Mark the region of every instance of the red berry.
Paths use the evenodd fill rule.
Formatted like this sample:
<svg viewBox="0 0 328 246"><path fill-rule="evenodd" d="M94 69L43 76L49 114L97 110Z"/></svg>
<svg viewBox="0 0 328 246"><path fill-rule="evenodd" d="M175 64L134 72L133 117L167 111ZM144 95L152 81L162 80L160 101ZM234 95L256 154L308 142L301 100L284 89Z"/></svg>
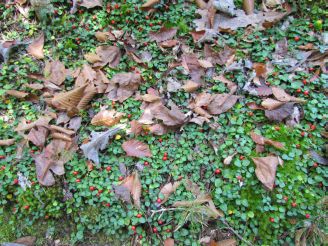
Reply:
<svg viewBox="0 0 328 246"><path fill-rule="evenodd" d="M106 207L110 207L110 203L106 203L105 205Z"/></svg>
<svg viewBox="0 0 328 246"><path fill-rule="evenodd" d="M237 180L241 181L242 180L242 176L239 175L235 178L237 178Z"/></svg>
<svg viewBox="0 0 328 246"><path fill-rule="evenodd" d="M158 141L159 141L161 144L163 140L162 139L161 137Z"/></svg>
<svg viewBox="0 0 328 246"><path fill-rule="evenodd" d="M109 166L107 166L106 169L107 172L110 172L111 171L111 167Z"/></svg>
<svg viewBox="0 0 328 246"><path fill-rule="evenodd" d="M314 125L312 125L310 126L311 130L315 130L316 128L316 126Z"/></svg>
<svg viewBox="0 0 328 246"><path fill-rule="evenodd" d="M82 181L80 179L76 179L76 183L80 183Z"/></svg>
<svg viewBox="0 0 328 246"><path fill-rule="evenodd" d="M166 233L167 231L168 233L172 231L170 229L166 229Z"/></svg>
<svg viewBox="0 0 328 246"><path fill-rule="evenodd" d="M285 195L283 199L287 202L288 201L288 197L286 196Z"/></svg>
<svg viewBox="0 0 328 246"><path fill-rule="evenodd" d="M18 179L14 179L14 182L12 183L17 184L19 183Z"/></svg>
<svg viewBox="0 0 328 246"><path fill-rule="evenodd" d="M297 205L294 201L291 205L292 207L296 207Z"/></svg>
<svg viewBox="0 0 328 246"><path fill-rule="evenodd" d="M134 232L136 229L136 227L135 226L131 226L131 228Z"/></svg>
<svg viewBox="0 0 328 246"><path fill-rule="evenodd" d="M162 201L159 197L157 200L157 203L161 203Z"/></svg>
<svg viewBox="0 0 328 246"><path fill-rule="evenodd" d="M255 114L252 112L248 112L249 117L250 116L253 116Z"/></svg>
<svg viewBox="0 0 328 246"><path fill-rule="evenodd" d="M162 158L164 162L165 161L168 159L167 156L165 156Z"/></svg>
<svg viewBox="0 0 328 246"><path fill-rule="evenodd" d="M99 194L103 193L103 190L101 188L99 191L98 189L98 194Z"/></svg>
<svg viewBox="0 0 328 246"><path fill-rule="evenodd" d="M274 218L270 217L270 219L269 219L272 224L275 220L274 219Z"/></svg>
<svg viewBox="0 0 328 246"><path fill-rule="evenodd" d="M306 79L302 79L304 80L302 81L305 86L307 84L307 80Z"/></svg>
<svg viewBox="0 0 328 246"><path fill-rule="evenodd" d="M313 72L314 70L314 68L312 67L308 69L310 70L308 71Z"/></svg>
<svg viewBox="0 0 328 246"><path fill-rule="evenodd" d="M158 231L156 227L154 227L153 230L154 233L157 233Z"/></svg>
<svg viewBox="0 0 328 246"><path fill-rule="evenodd" d="M151 18L148 16L144 17L148 20Z"/></svg>
<svg viewBox="0 0 328 246"><path fill-rule="evenodd" d="M115 24L115 20L113 20L112 19L111 24Z"/></svg>
<svg viewBox="0 0 328 246"><path fill-rule="evenodd" d="M74 176L78 175L78 171L74 171L73 174L74 175L76 175Z"/></svg>
<svg viewBox="0 0 328 246"><path fill-rule="evenodd" d="M95 187L94 186L90 186L89 189L90 191L94 191L95 189Z"/></svg>
<svg viewBox="0 0 328 246"><path fill-rule="evenodd" d="M26 210L27 210L31 207L29 205L25 205L24 208Z"/></svg>
<svg viewBox="0 0 328 246"><path fill-rule="evenodd" d="M168 156L168 153L166 152L165 151L164 156Z"/></svg>
<svg viewBox="0 0 328 246"><path fill-rule="evenodd" d="M153 23L150 23L149 26L152 27L153 25Z"/></svg>
<svg viewBox="0 0 328 246"><path fill-rule="evenodd" d="M45 215L45 219L49 219L49 215Z"/></svg>
<svg viewBox="0 0 328 246"><path fill-rule="evenodd" d="M139 235L139 239L142 239L144 237L141 235Z"/></svg>
<svg viewBox="0 0 328 246"><path fill-rule="evenodd" d="M305 91L302 93L306 96L310 95L309 94L309 91Z"/></svg>
<svg viewBox="0 0 328 246"><path fill-rule="evenodd" d="M279 126L275 126L274 128L277 132L278 130L279 132L280 128Z"/></svg>
<svg viewBox="0 0 328 246"><path fill-rule="evenodd" d="M307 134L305 132L301 132L301 136L303 137Z"/></svg>
<svg viewBox="0 0 328 246"><path fill-rule="evenodd" d="M220 169L216 169L215 172L215 174L220 174L221 172L221 170Z"/></svg>
<svg viewBox="0 0 328 246"><path fill-rule="evenodd" d="M315 162L313 165L314 168L317 168L318 167L318 163Z"/></svg>
<svg viewBox="0 0 328 246"><path fill-rule="evenodd" d="M306 214L305 216L308 220L310 218L310 214Z"/></svg>
<svg viewBox="0 0 328 246"><path fill-rule="evenodd" d="M120 182L121 181L124 179L123 176L121 176L118 178Z"/></svg>
<svg viewBox="0 0 328 246"><path fill-rule="evenodd" d="M130 114L129 113L127 117L130 118L133 116Z"/></svg>
<svg viewBox="0 0 328 246"><path fill-rule="evenodd" d="M1 170L5 170L6 168L7 167L3 165L2 167L1 165Z"/></svg>
<svg viewBox="0 0 328 246"><path fill-rule="evenodd" d="M79 14L83 14L83 10L79 10L78 12Z"/></svg>
<svg viewBox="0 0 328 246"><path fill-rule="evenodd" d="M136 216L137 218L141 218L143 216L141 214L137 214Z"/></svg>
<svg viewBox="0 0 328 246"><path fill-rule="evenodd" d="M241 160L245 159L245 157L241 155L239 158Z"/></svg>
<svg viewBox="0 0 328 246"><path fill-rule="evenodd" d="M259 36L257 35L254 37L257 39L259 39Z"/></svg>
<svg viewBox="0 0 328 246"><path fill-rule="evenodd" d="M150 165L149 164L149 162L145 161L144 164L146 166Z"/></svg>
<svg viewBox="0 0 328 246"><path fill-rule="evenodd" d="M311 23L309 23L309 28L313 28L314 25Z"/></svg>
<svg viewBox="0 0 328 246"><path fill-rule="evenodd" d="M296 144L296 148L299 149L301 148L301 145L300 144Z"/></svg>
<svg viewBox="0 0 328 246"><path fill-rule="evenodd" d="M294 39L295 41L299 41L300 39L300 37L299 36L295 36Z"/></svg>
<svg viewBox="0 0 328 246"><path fill-rule="evenodd" d="M118 9L120 7L119 4L115 4L115 9Z"/></svg>
<svg viewBox="0 0 328 246"><path fill-rule="evenodd" d="M296 91L297 93L301 93L301 89L299 87Z"/></svg>
<svg viewBox="0 0 328 246"><path fill-rule="evenodd" d="M164 222L161 220L159 220L158 223L160 225L162 225Z"/></svg>
<svg viewBox="0 0 328 246"><path fill-rule="evenodd" d="M57 15L58 14L58 10L54 10L54 15Z"/></svg>
<svg viewBox="0 0 328 246"><path fill-rule="evenodd" d="M2 155L1 154L0 159L4 159L5 157L6 156Z"/></svg>

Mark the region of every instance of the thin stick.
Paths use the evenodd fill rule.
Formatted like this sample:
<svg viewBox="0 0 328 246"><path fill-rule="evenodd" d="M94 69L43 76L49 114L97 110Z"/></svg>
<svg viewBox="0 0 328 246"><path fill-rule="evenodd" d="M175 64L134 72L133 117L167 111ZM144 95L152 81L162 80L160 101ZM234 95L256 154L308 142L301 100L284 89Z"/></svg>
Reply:
<svg viewBox="0 0 328 246"><path fill-rule="evenodd" d="M247 245L252 246L252 244L246 240L233 229L224 218L220 218L220 221L226 226L228 226L226 227L236 235L234 236L236 236L242 241L247 244Z"/></svg>

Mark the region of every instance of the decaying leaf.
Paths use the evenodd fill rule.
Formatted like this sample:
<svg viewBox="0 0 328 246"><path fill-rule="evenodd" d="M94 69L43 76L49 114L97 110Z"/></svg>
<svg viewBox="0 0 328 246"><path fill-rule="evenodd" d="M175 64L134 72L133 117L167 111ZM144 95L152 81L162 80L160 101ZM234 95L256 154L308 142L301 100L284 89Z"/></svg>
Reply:
<svg viewBox="0 0 328 246"><path fill-rule="evenodd" d="M265 109L272 110L278 108L286 103L279 101L269 98L267 98L265 99L261 102L261 107L262 105Z"/></svg>
<svg viewBox="0 0 328 246"><path fill-rule="evenodd" d="M150 32L149 37L150 35L150 39L156 41L158 43L171 39L176 35L177 31L177 29L175 28L168 28L162 27L161 29L156 32Z"/></svg>
<svg viewBox="0 0 328 246"><path fill-rule="evenodd" d="M182 112L180 110L175 104L172 105L170 111L168 108L161 104L162 105L158 105L153 111L153 116L157 119L162 120L164 125L169 126L179 126L183 125L186 121L186 115Z"/></svg>
<svg viewBox="0 0 328 246"><path fill-rule="evenodd" d="M102 0L82 0L81 4L80 2L80 6L81 6L85 7L89 9L92 8L99 6L100 8L102 5Z"/></svg>
<svg viewBox="0 0 328 246"><path fill-rule="evenodd" d="M18 98L19 98L21 99L26 97L30 94L22 91L14 90L7 90L6 93L8 95Z"/></svg>
<svg viewBox="0 0 328 246"><path fill-rule="evenodd" d="M47 115L45 116L41 116L35 121L31 123L27 124L25 120L24 120L20 123L19 124L14 130L18 132L22 132L33 128L34 127L39 126L43 126L48 127L49 123L52 119L52 117Z"/></svg>
<svg viewBox="0 0 328 246"><path fill-rule="evenodd" d="M44 34L42 33L39 37L32 42L27 48L27 52L34 57L38 59L43 59L44 57L43 49L44 43Z"/></svg>
<svg viewBox="0 0 328 246"><path fill-rule="evenodd" d="M302 99L291 96L288 94L281 88L275 86L273 87L272 88L272 92L276 99L282 102L295 102L302 103L307 102L303 99Z"/></svg>
<svg viewBox="0 0 328 246"><path fill-rule="evenodd" d="M32 236L27 236L19 238L14 241L15 244L20 244L26 246L34 246L36 241L36 237Z"/></svg>
<svg viewBox="0 0 328 246"><path fill-rule="evenodd" d="M181 182L177 181L172 184L171 182L169 183L168 183L161 188L160 192L164 197L161 202L160 204L162 204L166 202L169 198L170 195L179 187L180 183Z"/></svg>
<svg viewBox="0 0 328 246"><path fill-rule="evenodd" d="M129 176L123 180L121 186L125 187L131 194L133 199L134 203L135 206L140 209L140 204L141 188L142 188L138 173L139 172L135 172L130 176Z"/></svg>
<svg viewBox="0 0 328 246"><path fill-rule="evenodd" d="M272 140L264 137L252 131L250 134L252 139L256 144L263 145L267 144L279 149L284 149L284 145L282 143L275 141Z"/></svg>
<svg viewBox="0 0 328 246"><path fill-rule="evenodd" d="M237 242L236 239L232 238L228 239L227 239L216 242L215 243L213 246L215 245L218 246L237 246ZM210 245L212 246L212 244Z"/></svg>
<svg viewBox="0 0 328 246"><path fill-rule="evenodd" d="M87 86L88 85L83 85L85 86L78 87L70 91L66 92L59 93L55 95L51 102L53 106L59 109L68 111L73 109L76 108L85 94L85 90Z"/></svg>
<svg viewBox="0 0 328 246"><path fill-rule="evenodd" d="M222 75L218 76L212 78L215 80L217 80L227 85L228 89L230 90L230 94L232 94L236 92L237 90L237 85L233 82L229 80Z"/></svg>
<svg viewBox="0 0 328 246"><path fill-rule="evenodd" d="M283 12L277 12L273 11L267 12L259 12L255 14L246 15L244 11L238 10L236 12L236 17L231 18L224 15L220 14L218 16L219 29L222 31L232 31L237 30L237 29L242 27L246 27L249 25L258 25L263 28L270 26L275 23L279 21L289 14L291 13L291 11Z"/></svg>
<svg viewBox="0 0 328 246"><path fill-rule="evenodd" d="M138 157L151 157L152 155L148 145L137 140L133 139L131 140L125 141L122 145L123 150L125 151L127 156Z"/></svg>
<svg viewBox="0 0 328 246"><path fill-rule="evenodd" d="M273 110L265 110L265 116L269 119L273 121L281 122L289 117L293 114L294 110L294 103L287 103Z"/></svg>
<svg viewBox="0 0 328 246"><path fill-rule="evenodd" d="M141 9L145 10L150 8L159 3L161 1L159 0L147 0L141 7Z"/></svg>
<svg viewBox="0 0 328 246"><path fill-rule="evenodd" d="M99 160L99 151L104 150L106 147L108 143L109 138L116 134L119 131L125 127L125 125L117 125L117 126L108 130L104 132L91 132L91 141L80 146L83 152L86 157L87 158L92 161L96 164L99 165L100 161Z"/></svg>
<svg viewBox="0 0 328 246"><path fill-rule="evenodd" d="M117 67L120 61L121 57L121 53L120 49L116 46L110 46L104 45L96 48L96 55L100 57L101 61L93 63L93 67L103 67L107 65L108 63L109 67L113 68Z"/></svg>
<svg viewBox="0 0 328 246"><path fill-rule="evenodd" d="M236 151L235 153L225 158L223 162L225 165L230 165L231 162L233 158L237 153Z"/></svg>
<svg viewBox="0 0 328 246"><path fill-rule="evenodd" d="M258 179L261 181L264 186L270 190L272 190L274 187L276 172L276 171L278 164L282 165L283 161L277 156L268 156L266 157L260 157L252 158L256 166L255 173Z"/></svg>
<svg viewBox="0 0 328 246"><path fill-rule="evenodd" d="M166 238L164 241L164 246L174 246L175 245L174 240L175 239L170 238Z"/></svg>
<svg viewBox="0 0 328 246"><path fill-rule="evenodd" d="M118 123L119 123L120 119L124 116L124 113L121 113L114 110L102 110L92 118L91 123L92 125L99 126L106 126L110 127Z"/></svg>
<svg viewBox="0 0 328 246"><path fill-rule="evenodd" d="M14 144L15 143L15 139L3 139L1 140L0 141L0 146L9 146Z"/></svg>
<svg viewBox="0 0 328 246"><path fill-rule="evenodd" d="M44 73L46 80L59 86L65 81L67 75L67 71L64 65L60 61L56 60L56 61L49 62L47 61L44 69Z"/></svg>
<svg viewBox="0 0 328 246"><path fill-rule="evenodd" d="M196 91L200 86L200 84L195 82L191 80L187 80L183 86L181 88L187 92L191 93L192 92Z"/></svg>
<svg viewBox="0 0 328 246"><path fill-rule="evenodd" d="M33 143L34 145L39 146L44 146L45 142L46 142L46 138L48 134L48 131L46 127L38 126L39 127L32 128L27 136L27 139Z"/></svg>

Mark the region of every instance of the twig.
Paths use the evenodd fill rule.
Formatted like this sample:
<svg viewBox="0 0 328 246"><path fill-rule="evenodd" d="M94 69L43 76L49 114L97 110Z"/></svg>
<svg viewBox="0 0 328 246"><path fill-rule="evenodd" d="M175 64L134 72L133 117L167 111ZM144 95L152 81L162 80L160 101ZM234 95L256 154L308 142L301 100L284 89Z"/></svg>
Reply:
<svg viewBox="0 0 328 246"><path fill-rule="evenodd" d="M163 208L165 209L155 210L151 210L152 214L151 217L155 216L154 215L154 214L167 211L182 210L184 210L184 208Z"/></svg>
<svg viewBox="0 0 328 246"><path fill-rule="evenodd" d="M246 240L233 229L224 218L220 218L220 221L231 231L242 241L246 244L250 246L252 245L251 243Z"/></svg>

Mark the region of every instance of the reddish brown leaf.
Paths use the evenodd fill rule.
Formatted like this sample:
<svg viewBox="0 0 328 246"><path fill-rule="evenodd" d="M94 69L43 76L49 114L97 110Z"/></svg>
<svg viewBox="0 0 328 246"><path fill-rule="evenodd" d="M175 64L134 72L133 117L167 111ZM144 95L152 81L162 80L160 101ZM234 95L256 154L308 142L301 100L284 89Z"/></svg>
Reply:
<svg viewBox="0 0 328 246"><path fill-rule="evenodd" d="M6 93L7 94L17 98L20 98L21 99L26 97L30 94L22 91L12 90L7 90Z"/></svg>
<svg viewBox="0 0 328 246"><path fill-rule="evenodd" d="M277 108L285 104L286 103L282 102L269 98L266 99L261 102L261 104L265 109L272 110Z"/></svg>
<svg viewBox="0 0 328 246"><path fill-rule="evenodd" d="M0 141L0 146L9 146L14 144L15 143L15 139L3 139L1 140Z"/></svg>
<svg viewBox="0 0 328 246"><path fill-rule="evenodd" d="M114 110L102 110L92 118L91 123L92 125L99 126L106 126L110 127L118 123L119 123L120 119L124 116L124 113L121 113Z"/></svg>
<svg viewBox="0 0 328 246"><path fill-rule="evenodd" d="M146 10L152 7L160 2L160 0L147 0L141 7L142 10Z"/></svg>
<svg viewBox="0 0 328 246"><path fill-rule="evenodd" d="M43 59L44 57L43 49L44 43L44 34L42 33L39 37L32 42L27 48L27 52L34 57L38 59Z"/></svg>
<svg viewBox="0 0 328 246"><path fill-rule="evenodd" d="M131 132L137 136L141 134L143 130L142 124L141 124L137 121L136 120L132 120L130 123L131 127Z"/></svg>
<svg viewBox="0 0 328 246"><path fill-rule="evenodd" d="M150 150L147 144L146 144L134 139L126 141L122 145L122 147L128 156L137 157L151 157L152 155Z"/></svg>
<svg viewBox="0 0 328 246"><path fill-rule="evenodd" d="M60 85L64 82L67 74L67 71L65 67L60 61L56 60L57 61L50 62L46 62L45 68L44 69L44 73L46 80L59 86Z"/></svg>
<svg viewBox="0 0 328 246"><path fill-rule="evenodd" d="M119 64L121 57L121 53L120 49L116 46L100 46L96 48L96 53L100 58L102 60L93 64L93 67L103 67L109 64L109 67L114 68Z"/></svg>
<svg viewBox="0 0 328 246"><path fill-rule="evenodd" d="M260 157L252 158L256 166L255 172L257 177L262 183L264 186L270 190L272 190L274 187L276 172L276 171L278 164L282 165L282 161L279 157L275 156L269 156L265 157Z"/></svg>
<svg viewBox="0 0 328 246"><path fill-rule="evenodd" d="M266 64L262 63L254 63L253 66L254 71L255 70L257 78L258 77L266 77L267 70L266 68Z"/></svg>
<svg viewBox="0 0 328 246"><path fill-rule="evenodd" d="M141 188L142 188L138 173L136 172L135 172L130 176L129 176L124 180L123 181L121 185L129 190L132 196L134 203L135 206L140 209L140 204Z"/></svg>
<svg viewBox="0 0 328 246"><path fill-rule="evenodd" d="M161 202L161 204L165 203L169 198L170 195L174 192L175 192L178 187L179 187L180 183L179 181L173 183L168 183L161 188L160 192L164 197Z"/></svg>
<svg viewBox="0 0 328 246"><path fill-rule="evenodd" d="M237 89L237 85L233 82L229 80L222 75L218 76L212 78L215 80L217 80L227 85L228 89L229 89L231 94L235 93Z"/></svg>
<svg viewBox="0 0 328 246"><path fill-rule="evenodd" d="M164 245L165 246L174 246L175 245L174 241L175 240L171 238L167 238L166 240L165 238Z"/></svg>
<svg viewBox="0 0 328 246"><path fill-rule="evenodd" d="M177 45L178 43L179 45L179 41L175 40L171 40L173 39L169 40L159 43L161 44L159 45L163 48L171 48Z"/></svg>
<svg viewBox="0 0 328 246"><path fill-rule="evenodd" d="M150 39L156 41L158 43L171 39L176 35L177 31L177 29L175 28L168 28L162 27L159 31L155 32L151 32L149 33Z"/></svg>
<svg viewBox="0 0 328 246"><path fill-rule="evenodd" d="M275 141L272 140L264 137L260 135L259 135L252 131L250 134L253 141L258 144L260 145L264 145L266 144L270 145L279 149L284 149L284 145L282 143Z"/></svg>
<svg viewBox="0 0 328 246"><path fill-rule="evenodd" d="M166 107L164 105L160 105L153 110L153 114L156 119L162 120L164 125L169 126L178 126L183 125L186 121L186 115L182 112L179 109L176 105L172 105L171 110L170 110Z"/></svg>
<svg viewBox="0 0 328 246"><path fill-rule="evenodd" d="M272 92L274 96L275 96L277 100L284 102L297 102L302 103L307 102L303 99L297 98L292 96L288 94L281 88L275 86L273 87L272 88Z"/></svg>
<svg viewBox="0 0 328 246"><path fill-rule="evenodd" d="M40 126L39 127L33 128L31 130L27 136L27 139L33 143L34 145L39 146L39 147L44 146L45 142L46 142L46 138L48 134L48 132L47 128Z"/></svg>

